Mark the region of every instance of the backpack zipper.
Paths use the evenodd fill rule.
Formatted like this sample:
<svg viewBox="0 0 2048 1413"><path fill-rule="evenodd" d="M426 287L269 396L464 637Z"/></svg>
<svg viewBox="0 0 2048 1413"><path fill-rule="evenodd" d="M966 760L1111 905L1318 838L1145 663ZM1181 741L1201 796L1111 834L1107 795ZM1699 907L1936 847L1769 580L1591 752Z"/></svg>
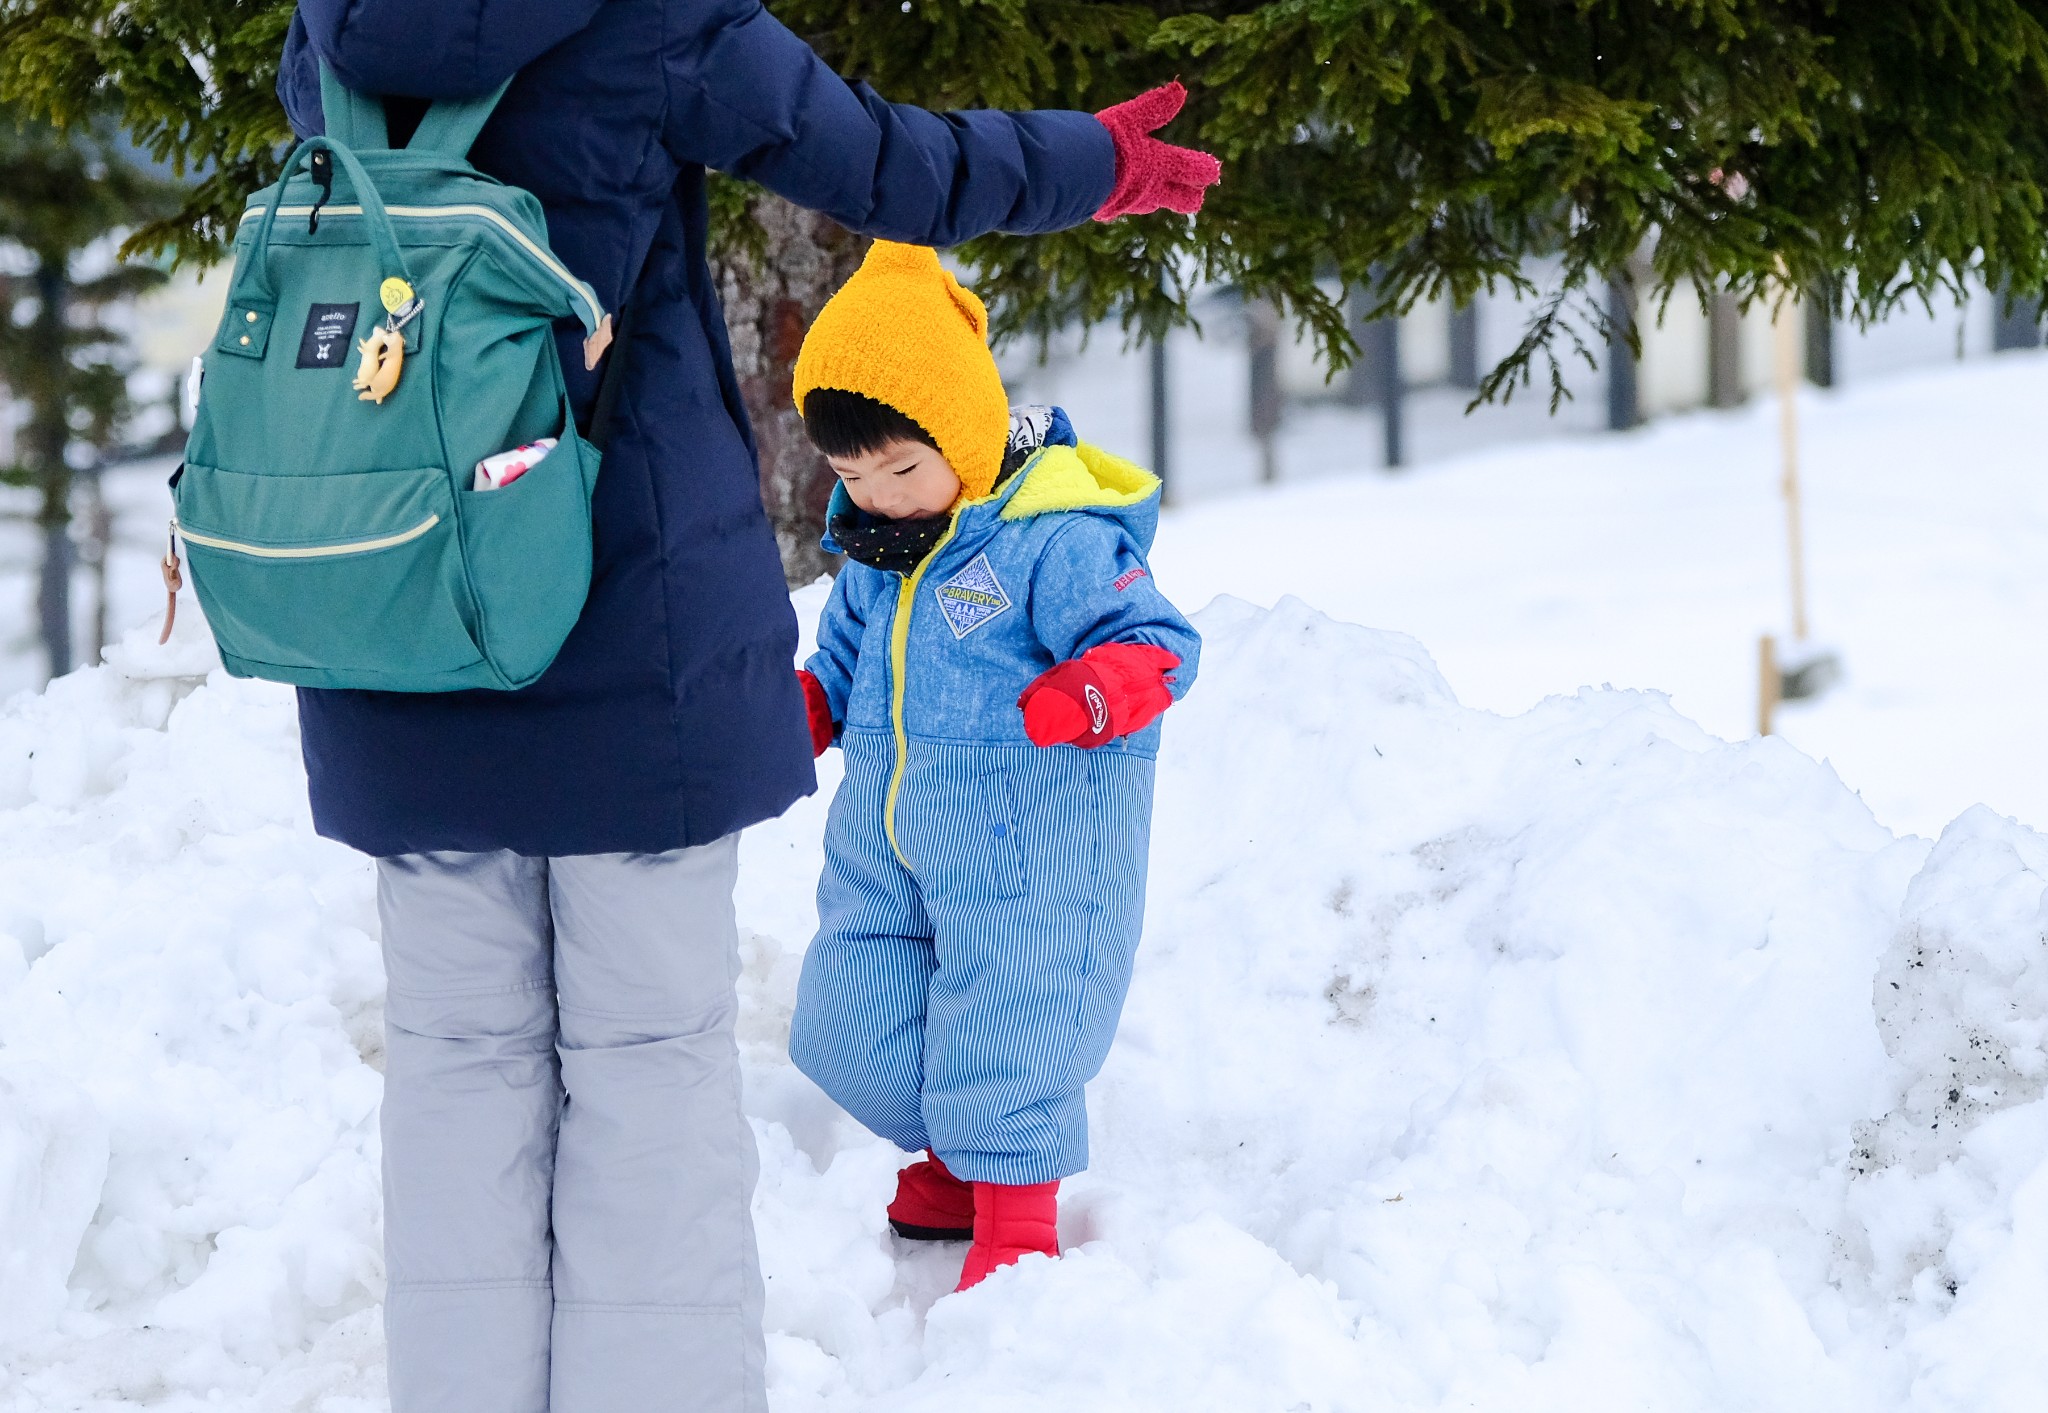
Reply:
<svg viewBox="0 0 2048 1413"><path fill-rule="evenodd" d="M590 309L593 326L602 324L605 314L590 288L579 280L544 247L535 242L502 214L486 206L477 205L427 206L390 205L385 208L388 216L403 219L434 219L452 217L475 217L491 222L514 240L539 264L566 286ZM363 215L361 204L330 205L318 207L325 216ZM313 206L281 206L278 212L280 218L312 215ZM243 219L259 216L266 208L259 205L244 208Z"/></svg>
<svg viewBox="0 0 2048 1413"><path fill-rule="evenodd" d="M438 513L431 513L424 520L408 529L387 536L333 545L306 547L277 547L256 545L192 532L175 518L170 523L173 540L180 538L189 544L261 558L278 559L306 559L338 557L367 553L408 543L425 535L439 524L441 519Z"/></svg>
<svg viewBox="0 0 2048 1413"><path fill-rule="evenodd" d="M898 861L908 870L914 870L899 844L895 824L896 808L907 765L907 733L905 722L907 647L911 617L917 591L926 572L956 535L960 524L960 513L957 508L947 531L901 584L895 617L891 626L890 656L891 666L891 712L896 750L896 755L885 803L885 834Z"/></svg>

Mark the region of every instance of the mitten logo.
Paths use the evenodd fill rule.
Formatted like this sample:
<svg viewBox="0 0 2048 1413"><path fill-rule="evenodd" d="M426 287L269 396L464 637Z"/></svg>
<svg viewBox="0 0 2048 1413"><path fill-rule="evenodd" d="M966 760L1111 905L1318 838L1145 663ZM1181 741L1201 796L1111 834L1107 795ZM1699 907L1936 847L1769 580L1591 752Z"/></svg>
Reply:
<svg viewBox="0 0 2048 1413"><path fill-rule="evenodd" d="M1103 693L1096 685L1090 683L1085 686L1084 692L1091 722L1091 734L1099 736L1106 732L1109 724L1109 709Z"/></svg>
<svg viewBox="0 0 2048 1413"><path fill-rule="evenodd" d="M1012 608L1011 602L985 554L977 556L951 579L937 586L935 590L941 609L956 639L962 638Z"/></svg>

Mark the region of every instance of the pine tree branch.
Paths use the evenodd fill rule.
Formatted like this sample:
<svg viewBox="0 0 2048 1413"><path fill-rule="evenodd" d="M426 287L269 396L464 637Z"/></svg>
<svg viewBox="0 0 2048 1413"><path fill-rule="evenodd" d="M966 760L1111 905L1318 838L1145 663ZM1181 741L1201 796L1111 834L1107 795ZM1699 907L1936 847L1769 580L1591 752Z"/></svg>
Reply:
<svg viewBox="0 0 2048 1413"><path fill-rule="evenodd" d="M1781 270L1843 317L1864 322L1972 279L2021 297L2048 291L2048 12L2038 0L1575 0L1541 7L1504 0L915 0L773 0L773 10L842 70L894 99L928 105L1099 108L1177 75L1192 89L1190 106L1162 135L1222 154L1227 176L1195 223L1161 215L1025 241L996 237L966 246L1003 337L1042 337L1066 320L1111 318L1136 335L1192 320L1191 282L1226 284L1279 303L1309 330L1334 368L1355 353L1326 287L1369 288L1385 313L1444 297L1463 305L1488 288L1532 293L1524 262L1562 256L1563 285L1539 299L1525 336L1482 391L1503 398L1541 372L1558 398L1561 363L1605 357L1602 281L1646 250L1643 296L1659 304L1682 284L1766 299ZM188 182L178 206L145 219L129 243L196 261L219 258L246 193L271 178L289 133L272 91L290 0L0 0L0 96L71 123L117 98L130 133ZM748 252L745 189L714 187L719 249Z"/></svg>

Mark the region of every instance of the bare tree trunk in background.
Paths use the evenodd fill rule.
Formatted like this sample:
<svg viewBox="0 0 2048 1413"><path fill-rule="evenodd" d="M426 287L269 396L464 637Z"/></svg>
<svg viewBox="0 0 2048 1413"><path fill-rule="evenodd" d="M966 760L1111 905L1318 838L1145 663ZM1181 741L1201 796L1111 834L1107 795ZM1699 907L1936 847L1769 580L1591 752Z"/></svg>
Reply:
<svg viewBox="0 0 2048 1413"><path fill-rule="evenodd" d="M51 678L63 675L71 669L72 637L70 594L73 548L70 536L70 494L73 474L64 457L71 438L60 393L40 399L31 397L32 410L26 436L43 499L38 518L44 544L38 595L40 628ZM43 253L35 279L39 305L35 331L49 369L56 370L68 355L64 340L68 285L62 254Z"/></svg>
<svg viewBox="0 0 2048 1413"><path fill-rule="evenodd" d="M806 438L792 398L794 364L806 329L829 297L858 266L870 243L823 217L763 192L749 206L765 237L765 260L737 250L716 253L713 262L729 330L736 372L758 446L763 500L775 532L787 582L794 588L834 571L833 560L818 546L834 476Z"/></svg>
<svg viewBox="0 0 2048 1413"><path fill-rule="evenodd" d="M81 556L90 571L94 590L94 603L89 664L98 665L104 662L104 651L109 639L109 564L113 534L112 514L104 493L103 467L95 467L82 481L86 504L84 517L86 533Z"/></svg>

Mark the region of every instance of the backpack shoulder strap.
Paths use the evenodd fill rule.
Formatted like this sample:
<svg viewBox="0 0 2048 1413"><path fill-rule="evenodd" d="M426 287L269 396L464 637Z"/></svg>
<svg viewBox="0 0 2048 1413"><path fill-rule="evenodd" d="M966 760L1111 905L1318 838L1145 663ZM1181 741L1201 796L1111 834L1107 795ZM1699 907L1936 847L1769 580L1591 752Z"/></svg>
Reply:
<svg viewBox="0 0 2048 1413"><path fill-rule="evenodd" d="M354 150L388 149L389 137L382 100L348 89L323 59L319 64L323 114L327 137ZM474 99L434 101L407 145L407 150L435 152L462 160L511 83L509 78L490 93Z"/></svg>
<svg viewBox="0 0 2048 1413"><path fill-rule="evenodd" d="M469 100L438 99L429 108L407 146L408 151L428 151L463 160L510 84L509 78L489 94Z"/></svg>
<svg viewBox="0 0 2048 1413"><path fill-rule="evenodd" d="M387 148L389 144L384 110L381 101L355 92L344 85L324 59L319 64L323 118L326 134L332 140L354 150L374 150Z"/></svg>

